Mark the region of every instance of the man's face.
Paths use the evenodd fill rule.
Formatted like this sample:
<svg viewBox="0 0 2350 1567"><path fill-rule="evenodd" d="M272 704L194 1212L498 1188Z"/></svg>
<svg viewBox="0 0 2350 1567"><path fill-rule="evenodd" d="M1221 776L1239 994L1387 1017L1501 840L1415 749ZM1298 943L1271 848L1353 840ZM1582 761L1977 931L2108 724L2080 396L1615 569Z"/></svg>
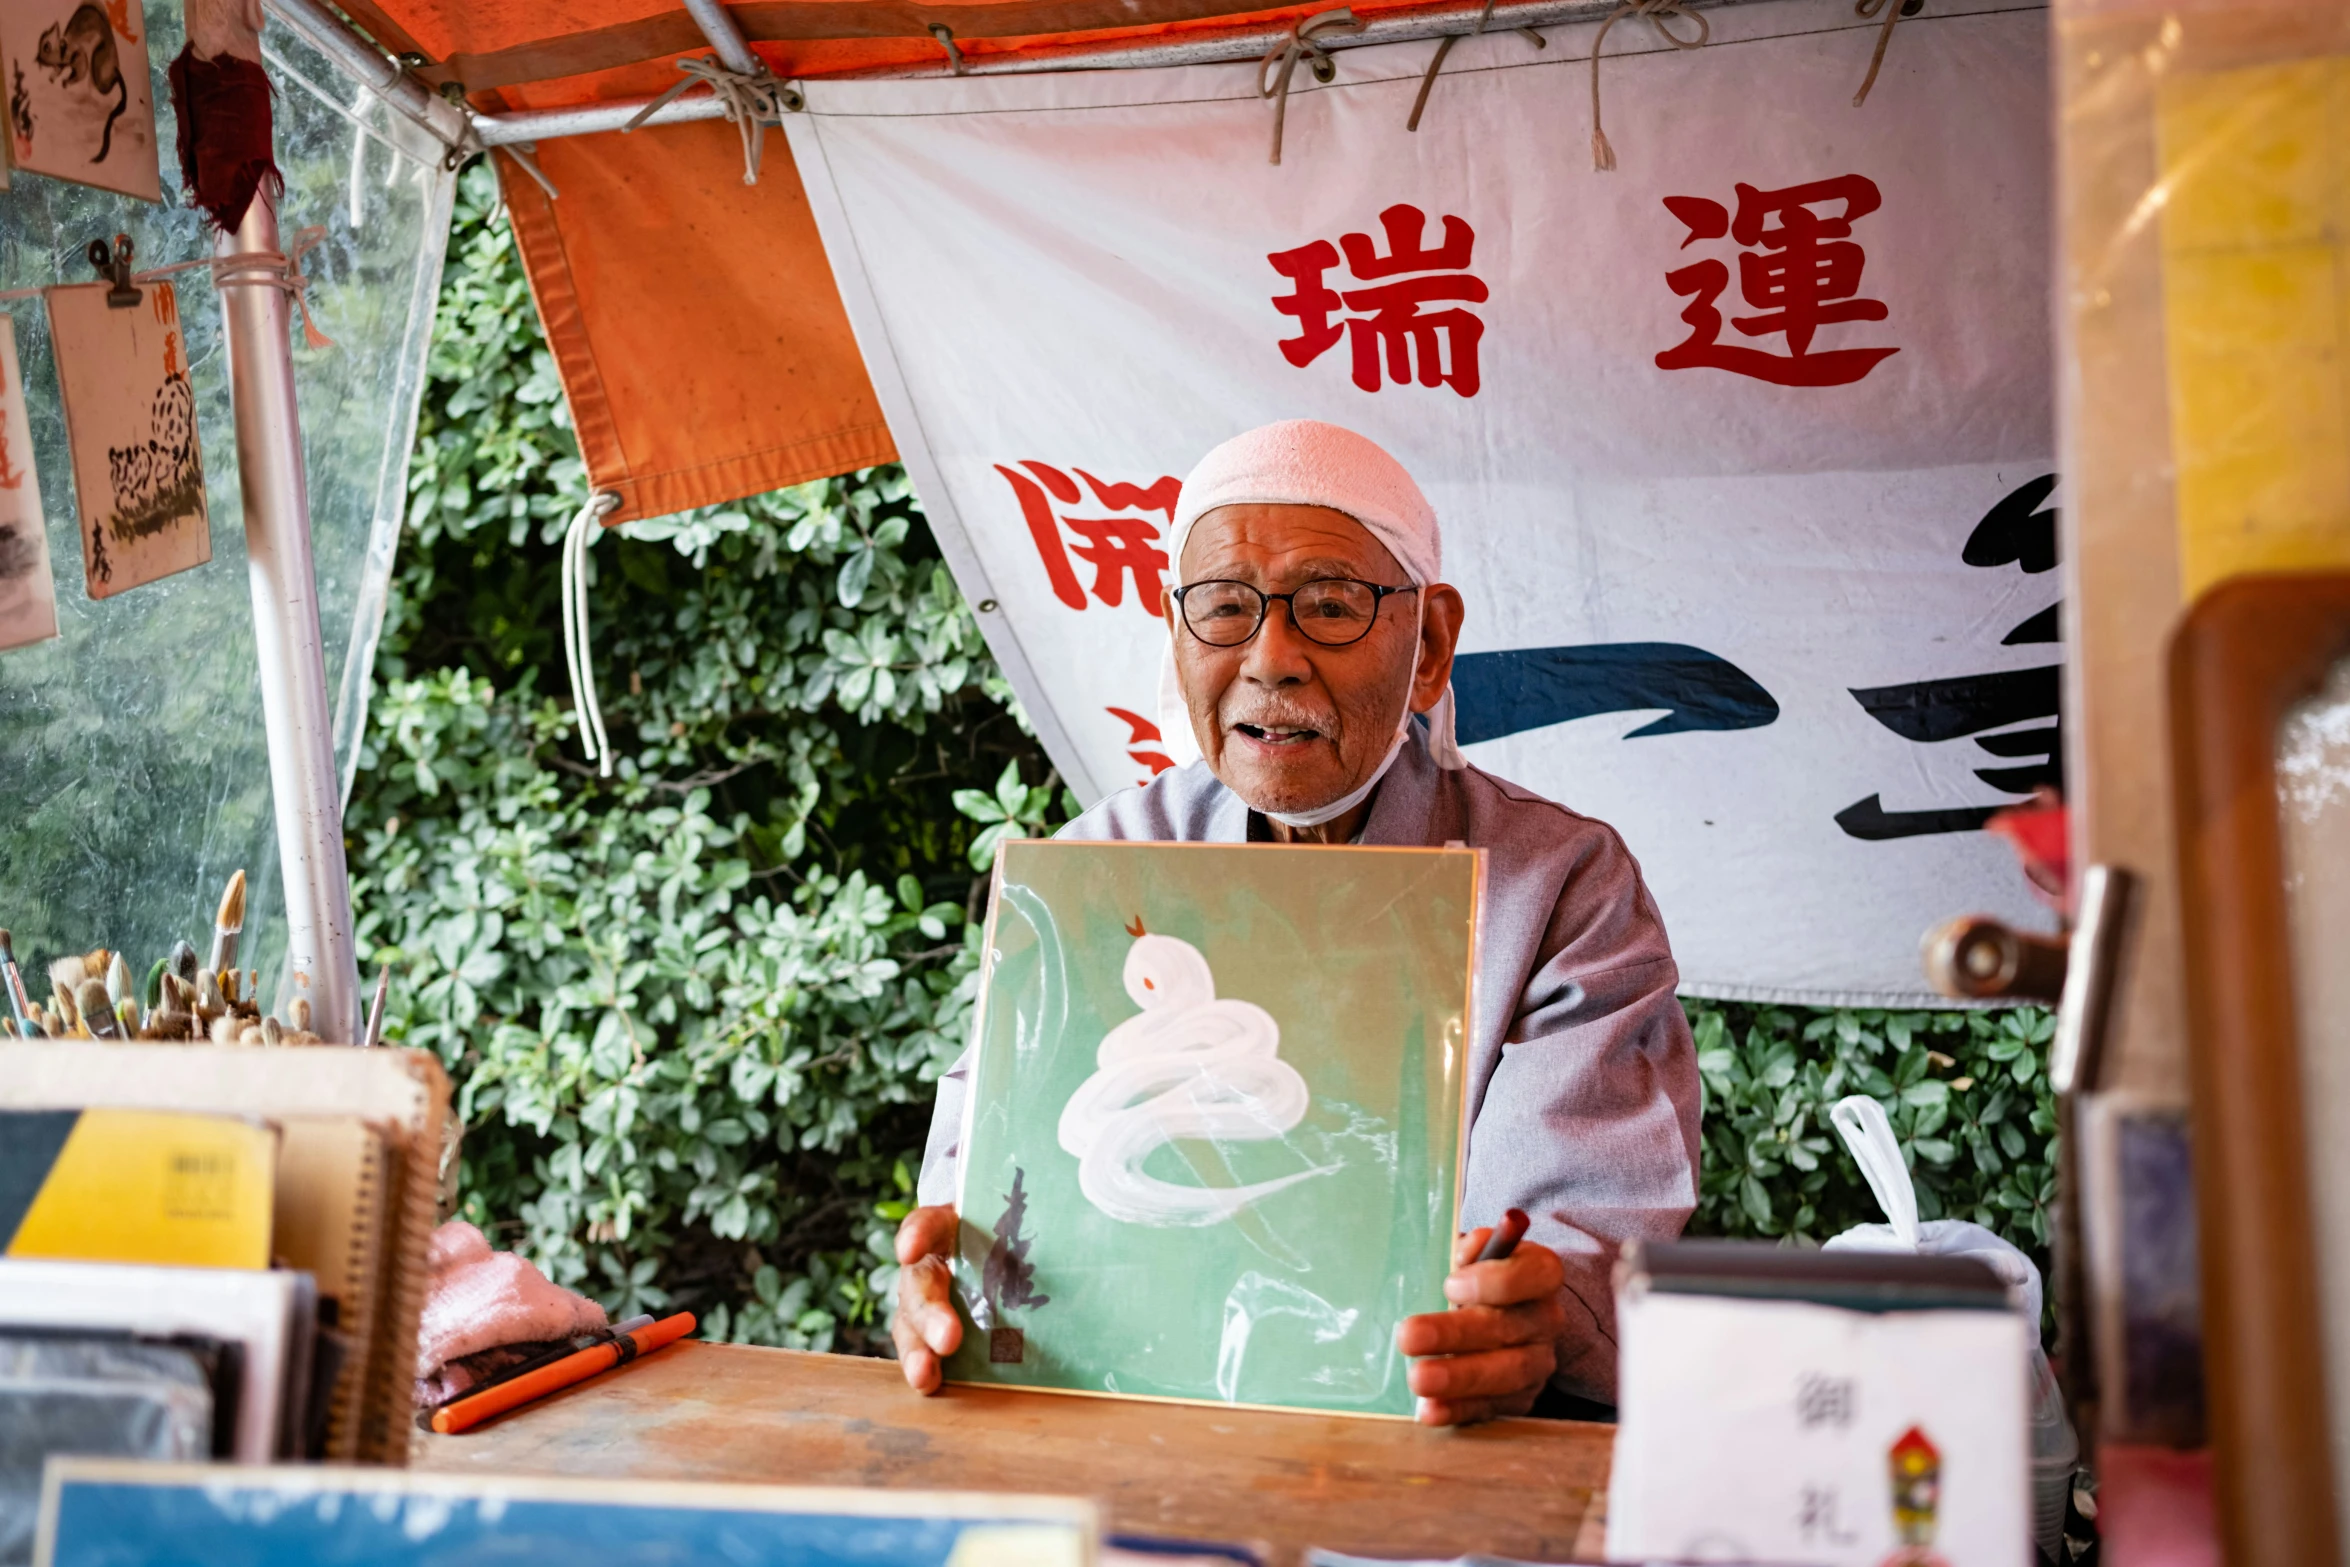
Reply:
<svg viewBox="0 0 2350 1567"><path fill-rule="evenodd" d="M1444 690L1460 620L1458 594L1440 584L1420 593L1389 595L1366 636L1342 648L1320 645L1298 632L1285 604L1271 604L1255 636L1236 648L1208 645L1189 631L1172 596L1167 605L1179 684L1203 755L1218 778L1259 812L1313 812L1362 786L1384 760L1406 706L1424 712ZM1318 579L1345 578L1386 586L1405 586L1409 577L1387 548L1355 519L1319 506L1237 504L1217 508L1194 524L1177 565L1181 585L1220 579L1246 583L1265 593L1286 593Z"/></svg>

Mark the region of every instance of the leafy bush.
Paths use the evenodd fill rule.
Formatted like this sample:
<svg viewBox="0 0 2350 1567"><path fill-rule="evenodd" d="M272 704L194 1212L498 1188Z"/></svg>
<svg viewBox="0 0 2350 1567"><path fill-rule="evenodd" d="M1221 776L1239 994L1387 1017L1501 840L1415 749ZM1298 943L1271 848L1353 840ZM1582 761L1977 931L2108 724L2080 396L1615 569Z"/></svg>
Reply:
<svg viewBox="0 0 2350 1567"><path fill-rule="evenodd" d="M955 809L959 785L1000 778L996 827L1049 831L1052 790L1018 783L1047 774L896 469L873 471L616 531L592 551L594 651L619 764L609 780L579 762L572 715L541 683L561 663L555 598L559 539L585 480L510 240L479 171L467 178L433 352L409 517L349 821L362 948L396 969L388 1038L438 1051L460 1084L465 1214L620 1312L686 1302L703 1309L711 1334L821 1348L867 1342L887 1221L875 1204L908 1189L935 1075L956 1051L974 969L974 824Z"/></svg>
<svg viewBox="0 0 2350 1567"><path fill-rule="evenodd" d="M615 531L591 552L593 651L619 765L608 780L582 763L559 672L558 543L586 480L511 240L478 168L464 182L411 478L412 497L349 826L362 949L396 969L388 1038L437 1051L459 1083L464 1214L617 1312L690 1304L713 1337L818 1348L871 1348L891 1274L886 1235L908 1204L934 1078L957 1050L971 1003L983 869L1000 837L1047 832L1075 808L1023 726L897 469L873 471ZM1691 1002L1708 1098L1698 1232L1809 1241L1877 1215L1824 1121L1827 1103L1856 1088L1885 1100L1918 1172L1923 1211L1972 1216L2039 1249L2049 1182L2044 1014L1812 1012Z"/></svg>
<svg viewBox="0 0 2350 1567"><path fill-rule="evenodd" d="M1826 1116L1837 1099L1859 1092L1884 1105L1915 1182L1920 1219L1959 1218L1985 1225L2047 1263L2047 1205L2053 1200L2055 1109L2043 1059L2054 1016L2036 1007L1993 1011L1823 1011L1688 1001L1705 1094L1700 1198L1691 1233L1814 1242L1884 1216Z"/></svg>

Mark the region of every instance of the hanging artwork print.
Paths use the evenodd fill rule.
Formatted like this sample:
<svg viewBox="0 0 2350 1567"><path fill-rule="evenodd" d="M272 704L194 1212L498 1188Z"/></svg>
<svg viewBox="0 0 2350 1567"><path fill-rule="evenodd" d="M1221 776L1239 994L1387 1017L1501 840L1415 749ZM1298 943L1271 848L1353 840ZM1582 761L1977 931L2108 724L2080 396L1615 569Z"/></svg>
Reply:
<svg viewBox="0 0 2350 1567"><path fill-rule="evenodd" d="M109 285L102 283L54 288L45 292L68 429L88 593L98 600L210 560L209 521L185 348L171 284L148 283L132 306L109 304Z"/></svg>
<svg viewBox="0 0 2350 1567"><path fill-rule="evenodd" d="M0 314L0 458L0 651L49 639L57 635L55 599L39 485L34 473L30 433L12 319Z"/></svg>
<svg viewBox="0 0 2350 1567"><path fill-rule="evenodd" d="M4 69L10 158L16 169L86 184L151 201L160 200L159 162L142 0L6 0L0 7L0 71Z"/></svg>
<svg viewBox="0 0 2350 1567"><path fill-rule="evenodd" d="M1479 860L1473 851L1024 841L1001 849L960 1158L958 1290L968 1326L950 1378L1033 1388L1405 1416L1414 1408L1393 1336L1404 1315L1443 1310L1462 1150L1462 1039L1469 1012Z"/></svg>

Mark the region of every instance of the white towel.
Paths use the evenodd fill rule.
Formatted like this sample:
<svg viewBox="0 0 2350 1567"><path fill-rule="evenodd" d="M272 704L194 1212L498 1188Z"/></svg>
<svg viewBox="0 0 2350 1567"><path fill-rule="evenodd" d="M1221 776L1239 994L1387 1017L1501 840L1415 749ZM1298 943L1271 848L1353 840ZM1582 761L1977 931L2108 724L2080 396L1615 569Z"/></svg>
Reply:
<svg viewBox="0 0 2350 1567"><path fill-rule="evenodd" d="M1183 545L1194 522L1210 511L1229 504L1314 505L1338 511L1358 521L1390 550L1414 585L1425 587L1442 581L1441 528L1431 505L1403 465L1369 438L1332 424L1303 419L1277 422L1240 434L1211 450L1184 479L1167 550L1179 570ZM1162 655L1159 700L1160 727L1168 755L1180 766L1201 758L1174 670L1171 645ZM1452 692L1450 686L1427 715L1430 754L1440 767L1454 771L1467 765L1455 742Z"/></svg>

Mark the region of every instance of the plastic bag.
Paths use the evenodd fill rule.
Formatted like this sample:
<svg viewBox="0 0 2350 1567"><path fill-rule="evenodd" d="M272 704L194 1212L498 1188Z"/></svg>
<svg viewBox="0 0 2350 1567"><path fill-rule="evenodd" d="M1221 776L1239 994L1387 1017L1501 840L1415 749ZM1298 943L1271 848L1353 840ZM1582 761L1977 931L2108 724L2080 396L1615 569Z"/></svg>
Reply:
<svg viewBox="0 0 2350 1567"><path fill-rule="evenodd" d="M2019 1249L1982 1226L1960 1220L1919 1221L1913 1184L1883 1108L1868 1096L1854 1095L1837 1102L1829 1114L1890 1223L1858 1225L1826 1241L1823 1249L1892 1252L1971 1257L1984 1263L2021 1296L2029 1322L2037 1329L2042 1314L2043 1283L2037 1268ZM2063 1523L2079 1455L2079 1441L2067 1418L2062 1394L2036 1336L2029 1357L2032 1393L2030 1443L2035 1541L2044 1555L2061 1562Z"/></svg>

